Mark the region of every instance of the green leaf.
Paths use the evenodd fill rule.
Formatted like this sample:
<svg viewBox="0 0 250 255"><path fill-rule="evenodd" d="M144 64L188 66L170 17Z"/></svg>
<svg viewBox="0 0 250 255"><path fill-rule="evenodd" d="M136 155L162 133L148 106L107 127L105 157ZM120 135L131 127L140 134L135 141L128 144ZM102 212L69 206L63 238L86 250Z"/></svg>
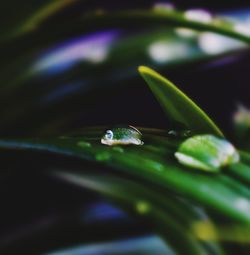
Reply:
<svg viewBox="0 0 250 255"><path fill-rule="evenodd" d="M173 120L181 123L185 125L187 129L189 129L193 132L197 134L204 134L208 133L223 137L222 133L212 120L207 116L203 110L202 110L189 98L172 83L168 80L156 72L149 68L144 66L140 66L139 71L142 76L148 84L150 88L160 103L163 109L169 117Z"/></svg>
<svg viewBox="0 0 250 255"><path fill-rule="evenodd" d="M0 12L2 17L6 20L5 25L1 27L0 32L1 32L0 36L0 40L8 40L32 31L36 29L44 22L52 16L58 13L67 7L68 7L78 1L76 0L58 0L54 1L46 0L40 2L38 1L32 1L28 0L24 2L13 0L5 1L5 3L2 3ZM11 15L9 15L11 9Z"/></svg>
<svg viewBox="0 0 250 255"><path fill-rule="evenodd" d="M144 26L142 27L160 25L166 26L179 27L183 27L193 29L199 31L208 31L216 33L240 40L247 43L250 43L250 37L249 33L245 33L239 29L235 28L235 24L225 19L216 17L207 22L200 21L197 19L191 19L186 17L185 12L178 11L174 10L169 11L153 10L134 10L130 11L122 11L113 13L111 12L100 15L93 13L86 14L83 18L87 23L91 23L92 26L106 26L112 24L123 26L127 26L131 24L142 25Z"/></svg>
<svg viewBox="0 0 250 255"><path fill-rule="evenodd" d="M232 189L228 182L222 182L219 175L208 175L204 173L193 171L189 171L174 159L174 153L177 147L176 142L172 142L169 137L163 136L156 132L147 132L147 129L140 129L143 135L144 146L129 146L115 147L102 145L100 141L103 134L103 129L101 128L88 133L82 133L81 136L56 138L52 139L36 139L14 140L0 140L0 148L3 150L18 150L30 152L45 152L62 155L77 159L98 163L100 165L113 168L112 175L119 177L121 173L129 178L136 178L138 182L149 187L159 188L167 192L180 195L203 206L209 210L216 212L224 217L246 224L250 224L250 216L247 206L245 209L240 207L242 199L250 204L248 194L243 194L237 189ZM101 167L99 173L97 170L97 176L104 173ZM223 171L221 175L228 175L227 171ZM243 181L240 185L245 185Z"/></svg>
<svg viewBox="0 0 250 255"><path fill-rule="evenodd" d="M98 192L112 199L112 201L119 205L131 213L141 217L151 224L153 223L153 227L178 254L183 254L183 253L192 255L195 254L200 254L204 248L190 232L190 226L196 222L204 220L191 207L179 200L167 197L162 194L159 191L151 189L140 184L124 178L116 178L105 175L90 175L85 173L69 172L63 172L57 171L55 175L67 181ZM179 242L180 238L182 240L182 244L180 247ZM183 215L183 209L187 214ZM220 254L218 248L216 254Z"/></svg>

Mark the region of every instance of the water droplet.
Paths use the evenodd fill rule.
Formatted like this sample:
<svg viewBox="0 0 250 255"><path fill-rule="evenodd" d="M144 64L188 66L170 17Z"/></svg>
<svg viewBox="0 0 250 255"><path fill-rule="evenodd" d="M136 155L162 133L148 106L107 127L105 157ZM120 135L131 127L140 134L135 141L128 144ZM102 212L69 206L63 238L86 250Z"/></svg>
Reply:
<svg viewBox="0 0 250 255"><path fill-rule="evenodd" d="M136 204L136 211L140 214L145 214L149 212L150 208L149 204L147 202L143 201L138 201Z"/></svg>
<svg viewBox="0 0 250 255"><path fill-rule="evenodd" d="M101 152L95 155L97 156L95 157L97 161L107 161L111 159L111 154L108 152Z"/></svg>
<svg viewBox="0 0 250 255"><path fill-rule="evenodd" d="M162 163L154 162L155 163L151 162L153 163L151 164L154 169L160 172L164 171L164 165L160 164Z"/></svg>
<svg viewBox="0 0 250 255"><path fill-rule="evenodd" d="M124 152L124 149L122 147L116 146L114 148L113 146L113 150L117 152L122 153Z"/></svg>
<svg viewBox="0 0 250 255"><path fill-rule="evenodd" d="M151 169L155 171L156 169L156 171L161 172L165 170L165 168L164 164L158 162L158 161L146 158L143 160L145 165L147 165L148 169Z"/></svg>
<svg viewBox="0 0 250 255"><path fill-rule="evenodd" d="M220 139L214 136L210 135L197 135L186 140L181 144L178 150L175 154L175 156L181 164L194 168L211 172L219 172L220 168L231 164L237 163L239 160L239 155L237 151L232 144L227 141L223 139Z"/></svg>
<svg viewBox="0 0 250 255"><path fill-rule="evenodd" d="M174 137L178 136L178 135L177 131L171 130L169 132L168 130L168 135L172 136L176 136Z"/></svg>
<svg viewBox="0 0 250 255"><path fill-rule="evenodd" d="M87 148L91 147L91 144L88 142L82 141L80 141L76 144L79 146L83 148Z"/></svg>
<svg viewBox="0 0 250 255"><path fill-rule="evenodd" d="M192 135L192 131L190 130L185 130L181 132L181 136L184 137L190 137Z"/></svg>
<svg viewBox="0 0 250 255"><path fill-rule="evenodd" d="M169 132L168 130L168 135L176 137L182 137L180 138L184 137L188 137L191 136L192 133L191 130L184 130L178 131L174 130L170 130Z"/></svg>
<svg viewBox="0 0 250 255"><path fill-rule="evenodd" d="M111 146L116 145L128 145L132 144L137 145L142 145L144 144L142 140L141 141L142 136L141 132L139 130L132 126L127 126L129 127L116 127L111 129L113 130L107 130L104 134L101 139L101 143L107 145Z"/></svg>
<svg viewBox="0 0 250 255"><path fill-rule="evenodd" d="M212 21L212 16L208 11L201 9L190 9L192 10L187 10L184 14L185 18L189 20L195 21L203 23L208 23Z"/></svg>

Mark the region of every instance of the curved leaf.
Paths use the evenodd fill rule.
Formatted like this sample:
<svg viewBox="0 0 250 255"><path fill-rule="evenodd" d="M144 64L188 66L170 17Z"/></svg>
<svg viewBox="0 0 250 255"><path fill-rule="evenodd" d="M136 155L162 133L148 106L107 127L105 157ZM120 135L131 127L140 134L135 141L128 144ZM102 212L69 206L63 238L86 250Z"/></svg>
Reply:
<svg viewBox="0 0 250 255"><path fill-rule="evenodd" d="M182 215L183 205L179 200L171 201L171 198L167 198L159 193L147 187L146 188L139 184L128 180L100 175L98 176L81 173L63 172L57 171L56 175L65 180L86 188L97 191L111 198L119 204L134 214L136 214L145 219L151 223L153 222L153 226L178 254L183 254L184 251L187 254L200 254L204 248L195 239L195 237L190 234L190 226L193 220L197 221L200 219L191 217L188 211L186 216ZM179 238L182 238L182 246L179 245ZM219 250L216 254L220 254Z"/></svg>
<svg viewBox="0 0 250 255"><path fill-rule="evenodd" d="M80 137L69 138L65 137L54 139L37 139L15 140L0 140L0 148L5 150L10 149L28 151L38 151L53 153L94 162L111 167L115 170L113 174L118 175L122 172L124 174L139 179L141 183L160 187L175 194L177 194L196 202L209 209L209 208L226 217L242 222L246 224L250 224L250 215L247 207L240 209L242 198L248 204L250 204L248 194L241 194L238 189L232 190L228 184L220 181L220 175L210 175L189 170L177 163L173 156L176 145L167 137L152 134L147 134L146 130L143 131L143 141L146 143L142 146L134 146L112 147L101 145L100 140L103 129L97 130L93 133L84 135L83 133ZM224 171L220 174L224 176Z"/></svg>
<svg viewBox="0 0 250 255"><path fill-rule="evenodd" d="M148 84L150 88L160 103L163 109L170 118L175 121L183 124L189 129L193 132L197 134L203 134L207 133L212 134L223 137L222 133L212 120L206 115L204 111L199 108L195 103L182 92L172 83L168 80L151 69L144 66L139 67L139 71L142 76Z"/></svg>
<svg viewBox="0 0 250 255"><path fill-rule="evenodd" d="M172 26L179 27L183 27L192 29L200 31L208 31L231 37L240 40L244 42L250 43L250 34L242 31L234 27L235 24L227 21L222 18L212 18L211 21L205 22L201 20L188 18L185 14L185 12L183 12L172 10L167 11L158 9L160 10L145 10L123 11L112 13L104 13L100 15L93 13L86 14L83 19L94 26L96 25L100 25L104 26L115 22L115 24L124 25L124 26L129 23L137 24L150 25L148 26L157 25Z"/></svg>

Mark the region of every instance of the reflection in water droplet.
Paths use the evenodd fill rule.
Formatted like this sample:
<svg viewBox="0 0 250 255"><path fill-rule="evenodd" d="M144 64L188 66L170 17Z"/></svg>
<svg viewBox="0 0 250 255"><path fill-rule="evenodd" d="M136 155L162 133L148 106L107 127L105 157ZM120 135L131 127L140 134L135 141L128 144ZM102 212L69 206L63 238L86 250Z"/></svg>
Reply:
<svg viewBox="0 0 250 255"><path fill-rule="evenodd" d="M116 146L112 148L114 151L122 153L124 152L124 149L122 147Z"/></svg>
<svg viewBox="0 0 250 255"><path fill-rule="evenodd" d="M147 202L143 201L138 201L136 204L136 211L140 214L145 214L149 212L150 208L149 204Z"/></svg>
<svg viewBox="0 0 250 255"><path fill-rule="evenodd" d="M187 10L184 14L185 18L189 20L195 21L203 23L208 23L212 21L212 17L210 13L208 11L201 9L190 9L192 10Z"/></svg>
<svg viewBox="0 0 250 255"><path fill-rule="evenodd" d="M79 146L83 148L87 148L91 147L91 144L88 142L82 141L80 141L76 144Z"/></svg>
<svg viewBox="0 0 250 255"><path fill-rule="evenodd" d="M96 154L96 157L95 157L97 161L107 161L111 159L111 154L108 152L103 152Z"/></svg>

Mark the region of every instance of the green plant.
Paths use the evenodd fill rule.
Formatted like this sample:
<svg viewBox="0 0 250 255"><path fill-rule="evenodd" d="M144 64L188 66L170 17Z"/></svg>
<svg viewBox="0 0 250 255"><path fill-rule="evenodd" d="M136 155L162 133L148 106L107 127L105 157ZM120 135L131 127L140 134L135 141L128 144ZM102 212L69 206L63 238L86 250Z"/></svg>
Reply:
<svg viewBox="0 0 250 255"><path fill-rule="evenodd" d="M11 58L0 77L2 84L0 96L4 106L0 112L2 120L0 146L3 161L10 167L3 168L3 177L11 169L11 175L16 175L19 168L11 163L5 156L19 160L24 168L23 173L29 175L29 169L39 161L38 171L71 187L75 186L96 192L134 217L142 220L144 224L148 224L153 232L161 236L176 254L226 254L229 250L226 241L242 245L243 253L248 251L250 224L250 152L242 150L240 141L236 144L240 157L239 162L228 160L213 173L191 169L178 162L174 155L186 139L195 135L209 134L222 138L226 137L208 115L171 82L148 67L140 66L139 71L165 112L167 118L174 126L169 129L138 127L142 135L143 145L130 145L106 146L100 143L107 127L85 127L79 130L63 129L76 116L89 109L81 108L83 101L99 104L97 92L112 93L109 81L115 79L113 73L109 76L109 69L123 70L139 65L138 60L148 62L140 47L147 47L155 40L178 40L171 29L179 26L202 31L210 31L249 43L250 39L248 35L234 30L234 23L215 18L209 23L187 20L182 12L161 10L151 11L130 11L104 14L88 13L65 22L63 27L59 23L53 24L50 19L75 1L64 1L55 4L46 6L29 18L25 18L8 28L1 38L2 54L2 67L8 57ZM57 105L54 100L37 103L41 99L53 94L54 90L59 91L62 86L61 78L48 77L48 86L31 89L34 84L40 84L39 76L44 70L40 67L30 68L33 54L41 51L45 46L70 38L72 28L75 35L81 35L84 30L95 30L107 27L114 22L123 27L127 27L134 23L144 25L163 24L167 23L170 29L162 28L156 31L150 30L136 37L121 40L111 49L108 60L97 67L87 62L70 70L62 79L71 82L80 78L90 80L91 98L88 93L74 96L72 101L63 100ZM207 60L216 56L194 55L185 61ZM21 45L11 53L14 38ZM106 77L105 90L99 86L103 81L102 77ZM0 251L6 252L10 251L3 245ZM39 252L46 252L48 247L42 247ZM130 75L123 77L126 85ZM19 128L21 135L15 133ZM88 21L89 27L83 27ZM234 236L235 226L238 232ZM35 38L40 38L34 45ZM33 121L26 121L31 116ZM186 62L181 59L178 64ZM177 122L178 129L174 129ZM16 76L11 76L16 71ZM223 52L220 56L229 52Z"/></svg>

